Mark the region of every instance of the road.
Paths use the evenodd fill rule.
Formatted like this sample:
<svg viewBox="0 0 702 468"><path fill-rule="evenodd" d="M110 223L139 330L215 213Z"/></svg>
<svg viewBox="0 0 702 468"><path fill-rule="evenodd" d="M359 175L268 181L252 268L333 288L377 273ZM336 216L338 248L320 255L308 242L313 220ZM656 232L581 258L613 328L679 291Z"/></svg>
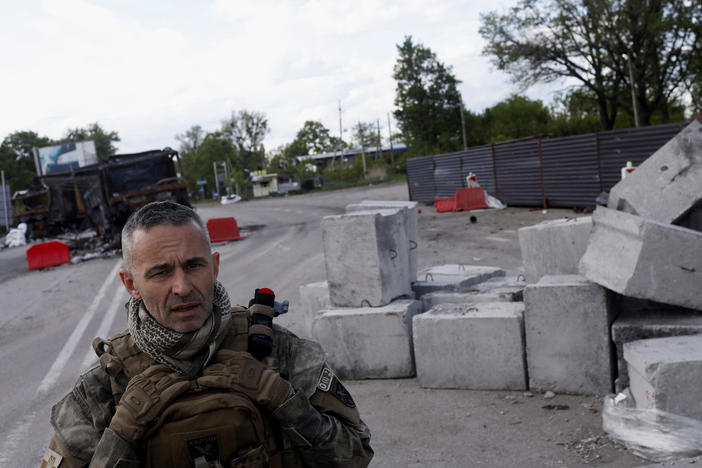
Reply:
<svg viewBox="0 0 702 468"><path fill-rule="evenodd" d="M526 396L521 392L486 392L421 389L415 379L347 382L373 435L373 446L377 454L371 466L426 466L449 467L472 466L584 466L635 467L646 463L607 442L600 431L599 398L558 395L556 403L569 405L570 411L545 411L541 395ZM123 304L128 299L116 275L122 260L116 257L100 259L33 272L26 271L23 248L0 250L0 403L0 467L37 467L51 433L49 419L51 406L69 392L79 373L94 359L90 344L95 336L109 337L127 327ZM305 333L298 291L300 285L326 279L320 222L325 215L342 213L346 204L366 199L407 200L407 187L403 183L252 201L227 205L203 204L196 207L203 219L234 216L246 238L241 241L213 246L222 255L219 278L235 303L247 303L256 287L270 287L282 299L290 299L290 313L275 320L303 337ZM521 271L516 228L573 213L562 209L548 212L519 209L477 213L478 223L469 223L466 213L436 213L432 207L423 207L420 217L420 267L445 263L466 263L502 266L512 275Z"/></svg>

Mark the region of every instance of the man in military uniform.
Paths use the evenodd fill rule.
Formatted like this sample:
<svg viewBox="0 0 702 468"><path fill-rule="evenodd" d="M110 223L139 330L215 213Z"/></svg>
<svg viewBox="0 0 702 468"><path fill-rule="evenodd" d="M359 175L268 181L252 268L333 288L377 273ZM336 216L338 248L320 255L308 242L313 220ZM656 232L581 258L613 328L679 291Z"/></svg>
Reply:
<svg viewBox="0 0 702 468"><path fill-rule="evenodd" d="M347 390L325 363L323 350L317 343L299 338L285 329L272 324L274 297L271 290L258 290L255 303L248 308L230 306L227 293L218 281L219 254L211 251L208 234L202 221L192 209L170 202L154 202L132 214L121 234L125 267L119 275L131 297L128 305L128 330L109 340L96 339L93 345L101 360L81 375L73 390L52 408L51 421L55 431L41 467L104 467L151 466L156 467L367 466L371 459L370 434Z"/></svg>

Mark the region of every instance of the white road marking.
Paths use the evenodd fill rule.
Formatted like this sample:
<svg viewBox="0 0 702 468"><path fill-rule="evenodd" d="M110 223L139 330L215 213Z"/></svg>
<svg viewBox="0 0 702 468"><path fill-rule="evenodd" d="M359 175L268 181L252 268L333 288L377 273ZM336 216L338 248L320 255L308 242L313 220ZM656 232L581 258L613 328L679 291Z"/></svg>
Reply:
<svg viewBox="0 0 702 468"><path fill-rule="evenodd" d="M17 461L14 455L18 448L20 443L28 439L31 425L33 424L37 416L37 412L33 412L26 415L19 421L17 423L15 427L6 437L5 441L0 448L0 466L17 466L14 465Z"/></svg>
<svg viewBox="0 0 702 468"><path fill-rule="evenodd" d="M124 303L123 295L126 293L121 282L119 282L116 289L111 302L95 335L97 337L106 338L111 329L118 311L121 310L125 310L122 307ZM96 361L97 357L91 345L89 350L86 355L80 368L81 372L87 369L92 363Z"/></svg>
<svg viewBox="0 0 702 468"><path fill-rule="evenodd" d="M37 397L47 393L56 382L60 376L71 355L75 350L79 342L89 323L95 314L102 299L105 295L110 284L114 281L121 266L121 258L115 265L108 275L88 309L79 322L61 350L51 367L42 381L39 385L36 392Z"/></svg>

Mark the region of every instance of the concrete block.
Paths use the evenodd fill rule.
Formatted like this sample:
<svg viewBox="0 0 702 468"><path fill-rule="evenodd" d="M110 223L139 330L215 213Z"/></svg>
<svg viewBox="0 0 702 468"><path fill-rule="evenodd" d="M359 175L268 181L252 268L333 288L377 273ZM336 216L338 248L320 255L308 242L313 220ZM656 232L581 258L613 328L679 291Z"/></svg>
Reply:
<svg viewBox="0 0 702 468"><path fill-rule="evenodd" d="M611 327L612 339L616 347L618 376L615 382L615 391L620 392L629 386L629 381L627 365L623 353L624 344L630 342L644 339L690 335L702 333L702 312L672 307L660 304L648 304L641 308L631 308L625 305L620 315L616 318Z"/></svg>
<svg viewBox="0 0 702 468"><path fill-rule="evenodd" d="M469 287L492 278L506 275L505 271L497 267L464 265L458 264L446 264L425 269L418 273L418 280L412 284L412 288L418 299L425 294L433 292L466 292Z"/></svg>
<svg viewBox="0 0 702 468"><path fill-rule="evenodd" d="M426 294L421 297L423 308L426 311L439 304L473 304L491 302L513 302L522 301L525 283L516 277L497 277L492 279L469 286L467 292L435 292Z"/></svg>
<svg viewBox="0 0 702 468"><path fill-rule="evenodd" d="M631 342L624 345L624 357L627 362L630 381L630 389L638 408L647 409L656 409L699 420L702 420L702 400L699 396L699 390L702 386L702 335L685 336L649 339Z"/></svg>
<svg viewBox="0 0 702 468"><path fill-rule="evenodd" d="M585 252L592 225L591 217L586 217L550 220L531 226L520 228L518 233L523 265L527 282L536 283L543 275L562 275L578 273L578 262Z"/></svg>
<svg viewBox="0 0 702 468"><path fill-rule="evenodd" d="M702 262L702 232L661 223L630 214L598 206L593 215L594 227L586 251L579 264L580 272L591 281L624 295L695 309L702 309Z"/></svg>
<svg viewBox="0 0 702 468"><path fill-rule="evenodd" d="M311 336L312 330L312 323L314 318L320 311L331 308L331 302L329 296L328 281L322 281L303 285L299 287L300 300L303 312L305 326L308 336Z"/></svg>
<svg viewBox="0 0 702 468"><path fill-rule="evenodd" d="M421 303L416 300L400 299L382 307L347 308L323 310L313 321L312 337L321 344L326 353L329 363L341 377L349 379L389 378L411 377L415 374L412 346L412 317L421 312Z"/></svg>
<svg viewBox="0 0 702 468"><path fill-rule="evenodd" d="M609 331L613 316L612 295L599 285L592 283L577 275L550 276L546 275L536 284L527 286L524 292L527 361L530 389L547 390L581 394L606 394L611 392L614 366Z"/></svg>
<svg viewBox="0 0 702 468"><path fill-rule="evenodd" d="M452 388L486 390L522 390L526 388L526 374L524 356L523 316L524 306L520 303L500 303L460 304L439 304L427 312L414 317L414 346L418 381L422 387L437 388Z"/></svg>
<svg viewBox="0 0 702 468"><path fill-rule="evenodd" d="M409 245L409 268L410 272L409 277L411 282L416 281L417 277L418 253L418 244L419 240L418 227L418 202L412 201L398 201L376 200L364 200L359 203L346 205L346 212L362 211L366 211L370 209L388 209L407 208L407 233Z"/></svg>
<svg viewBox="0 0 702 468"><path fill-rule="evenodd" d="M326 270L331 302L335 305L344 307L379 306L386 305L394 299L411 293L408 266L409 245L405 228L406 218L400 209L388 210L362 211L322 218L322 228Z"/></svg>
<svg viewBox="0 0 702 468"><path fill-rule="evenodd" d="M702 201L702 123L695 120L637 167L635 171L616 184L610 192L608 203L609 208L625 211L663 223L675 223L698 202Z"/></svg>

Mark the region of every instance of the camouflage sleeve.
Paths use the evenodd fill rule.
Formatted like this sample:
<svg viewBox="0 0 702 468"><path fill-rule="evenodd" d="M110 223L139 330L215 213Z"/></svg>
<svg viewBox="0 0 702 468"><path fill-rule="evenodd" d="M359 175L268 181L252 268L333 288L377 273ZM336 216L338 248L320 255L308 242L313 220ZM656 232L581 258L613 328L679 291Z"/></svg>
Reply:
<svg viewBox="0 0 702 468"><path fill-rule="evenodd" d="M318 343L301 339L287 331L279 330L275 340L276 355L281 374L284 378L288 379L296 390L295 394L273 412L272 416L281 427L285 438L294 448L306 466L317 467L343 466L348 467L366 467L374 455L370 443L370 431L361 419L355 403L347 390L326 363L323 350Z"/></svg>
<svg viewBox="0 0 702 468"><path fill-rule="evenodd" d="M109 377L97 364L82 374L71 392L66 395L60 402L53 406L51 413L51 422L55 432L54 436L61 444L53 444L61 450L68 450L68 454L61 454L65 457L69 456L82 460L90 461L95 449L114 412L114 403L111 391Z"/></svg>

